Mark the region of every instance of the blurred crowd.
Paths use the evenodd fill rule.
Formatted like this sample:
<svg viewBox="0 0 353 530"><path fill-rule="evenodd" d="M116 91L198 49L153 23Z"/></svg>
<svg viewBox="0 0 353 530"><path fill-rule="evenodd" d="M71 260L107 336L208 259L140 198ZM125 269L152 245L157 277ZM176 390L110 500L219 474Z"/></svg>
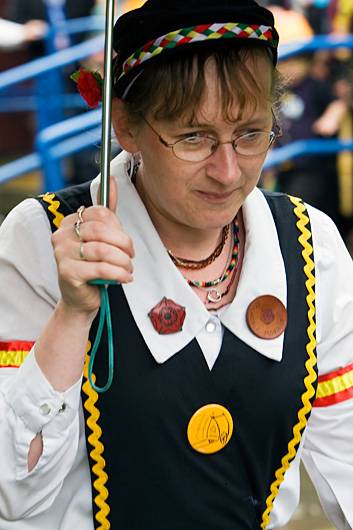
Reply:
<svg viewBox="0 0 353 530"><path fill-rule="evenodd" d="M283 93L277 113L283 135L276 141L276 148L282 147L298 140L313 139L336 139L353 138L352 103L353 66L351 49L333 50L322 50L303 54L280 62L279 69L283 79ZM264 175L264 185L297 196L303 197L307 202L324 211L333 218L346 240L350 237L353 227L353 152L335 154L326 153L306 155L284 163ZM282 45L306 40L319 35L339 35L353 33L353 0L263 0L262 4L272 10L280 36Z"/></svg>
<svg viewBox="0 0 353 530"><path fill-rule="evenodd" d="M284 87L280 105L276 114L283 133L276 145L282 147L296 140L318 138L353 138L352 99L353 73L352 50L340 49L333 51L323 50L306 54L280 62L280 69ZM262 185L302 197L306 201L328 213L335 221L346 240L353 229L353 154L345 152L337 154L327 154L304 156L282 164L264 174ZM19 63L19 53L22 60L30 60L46 53L44 38L49 27L66 18L73 18L105 13L105 0L0 0L0 71ZM261 3L273 11L282 44L303 40L322 34L353 34L353 0L261 0ZM67 167L67 182L81 182L94 176L97 171L95 160L97 153L93 149L79 153ZM117 3L117 14L138 7L144 1L126 0ZM56 43L58 49L88 37L84 34L75 39L63 35ZM91 68L101 67L102 54L97 54L88 63ZM6 155L0 145L0 159L6 159ZM67 90L75 89L67 83ZM3 120L0 113L0 128Z"/></svg>

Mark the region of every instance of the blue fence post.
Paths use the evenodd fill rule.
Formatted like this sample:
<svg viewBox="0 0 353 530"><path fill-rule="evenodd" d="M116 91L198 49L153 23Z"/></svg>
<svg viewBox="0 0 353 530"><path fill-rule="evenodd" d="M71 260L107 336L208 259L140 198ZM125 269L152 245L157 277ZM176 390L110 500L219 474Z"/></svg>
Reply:
<svg viewBox="0 0 353 530"><path fill-rule="evenodd" d="M64 187L65 183L63 179L62 166L64 158L82 149L91 145L93 141L97 141L100 137L101 109L97 109L49 126L38 133L36 141L36 147L41 159L43 178L43 184L42 188L45 190L55 190ZM99 130L99 134L97 136L97 126Z"/></svg>
<svg viewBox="0 0 353 530"><path fill-rule="evenodd" d="M37 133L54 123L61 122L64 118L64 113L63 84L61 67L44 72L36 78L36 95L38 104L37 121L36 125ZM57 51L55 43L56 33L56 28L52 27L48 33L45 40L45 44L47 56L51 55Z"/></svg>
<svg viewBox="0 0 353 530"><path fill-rule="evenodd" d="M39 134L37 138L36 145L38 153L41 159L42 173L43 176L42 181L42 191L54 191L60 189L64 187L63 175L62 166L63 162L60 159L52 157L50 151L50 145L41 138L43 137Z"/></svg>
<svg viewBox="0 0 353 530"><path fill-rule="evenodd" d="M57 69L41 75L36 78L36 95L38 103L37 122L37 132L38 132L55 123L62 121L64 118L63 105L64 107L61 72Z"/></svg>

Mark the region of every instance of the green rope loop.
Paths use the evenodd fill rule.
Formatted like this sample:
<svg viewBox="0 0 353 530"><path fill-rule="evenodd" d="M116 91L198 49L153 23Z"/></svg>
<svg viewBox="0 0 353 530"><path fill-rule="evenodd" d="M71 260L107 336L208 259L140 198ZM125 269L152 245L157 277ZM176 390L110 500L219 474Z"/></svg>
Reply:
<svg viewBox="0 0 353 530"><path fill-rule="evenodd" d="M90 284L99 286L101 301L99 322L96 337L92 349L89 362L88 371L88 379L91 386L97 393L104 393L109 389L113 381L114 369L114 356L113 333L109 297L107 287L110 284L117 284L117 282L108 282L104 280L93 280ZM106 323L108 342L108 379L106 384L102 387L98 387L93 380L94 362L102 336L104 325Z"/></svg>

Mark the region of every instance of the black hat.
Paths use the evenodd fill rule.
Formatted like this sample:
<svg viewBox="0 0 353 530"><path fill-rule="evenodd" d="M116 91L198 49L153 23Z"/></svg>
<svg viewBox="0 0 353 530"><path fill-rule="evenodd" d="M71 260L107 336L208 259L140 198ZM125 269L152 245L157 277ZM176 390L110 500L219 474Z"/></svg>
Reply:
<svg viewBox="0 0 353 530"><path fill-rule="evenodd" d="M235 38L253 40L262 43L272 51L273 64L277 63L278 34L274 26L274 18L270 11L260 6L253 0L147 0L142 7L128 12L121 16L117 21L114 28L114 48L117 53L117 68L123 71L115 86L118 95L122 95L131 82L141 70L141 65L145 64L148 60L173 54L185 44L191 45L205 42L212 43L229 41Z"/></svg>

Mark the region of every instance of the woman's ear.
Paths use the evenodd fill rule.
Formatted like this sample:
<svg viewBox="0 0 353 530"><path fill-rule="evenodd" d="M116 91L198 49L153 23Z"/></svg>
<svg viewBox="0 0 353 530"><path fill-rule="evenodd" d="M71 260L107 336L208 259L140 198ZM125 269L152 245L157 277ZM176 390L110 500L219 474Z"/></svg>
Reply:
<svg viewBox="0 0 353 530"><path fill-rule="evenodd" d="M135 153L139 151L135 139L135 134L131 129L124 101L118 98L112 98L112 122L116 137L118 142L122 148L126 151L131 153Z"/></svg>

